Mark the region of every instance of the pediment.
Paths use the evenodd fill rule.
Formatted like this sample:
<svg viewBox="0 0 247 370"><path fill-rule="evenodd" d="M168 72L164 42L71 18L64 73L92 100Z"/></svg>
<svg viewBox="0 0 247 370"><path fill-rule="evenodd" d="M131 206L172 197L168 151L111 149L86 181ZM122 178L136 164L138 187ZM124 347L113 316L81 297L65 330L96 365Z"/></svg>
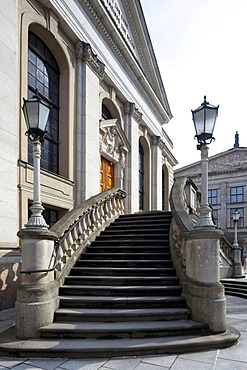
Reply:
<svg viewBox="0 0 247 370"><path fill-rule="evenodd" d="M247 170L247 148L234 148L224 152L215 155L211 157L209 157L208 170L209 175L224 173L237 172ZM175 171L175 176L187 176L196 177L201 175L201 162L199 161Z"/></svg>

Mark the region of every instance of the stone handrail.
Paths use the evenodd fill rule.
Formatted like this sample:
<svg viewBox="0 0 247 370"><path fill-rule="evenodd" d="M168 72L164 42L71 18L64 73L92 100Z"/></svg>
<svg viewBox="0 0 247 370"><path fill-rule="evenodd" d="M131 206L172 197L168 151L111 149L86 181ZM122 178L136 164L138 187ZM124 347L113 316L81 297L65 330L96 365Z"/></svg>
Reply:
<svg viewBox="0 0 247 370"><path fill-rule="evenodd" d="M173 248L171 249L173 260L179 276L182 281L186 280L186 259L185 242L183 236L184 232L192 231L198 220L197 209L199 205L199 196L196 185L189 179L185 177L178 177L175 181L171 192L170 201L171 209L173 216L170 233L170 241ZM233 251L232 246L223 235L220 241L220 257L221 267L229 268L228 275L231 274L233 259Z"/></svg>
<svg viewBox="0 0 247 370"><path fill-rule="evenodd" d="M103 230L120 215L124 213L124 198L126 197L126 193L120 189L114 188L92 197L67 213L55 224L49 230L53 232L60 238L56 241L57 257L57 261L55 270L56 274L56 279L62 281L86 246L86 244L91 243L97 236Z"/></svg>

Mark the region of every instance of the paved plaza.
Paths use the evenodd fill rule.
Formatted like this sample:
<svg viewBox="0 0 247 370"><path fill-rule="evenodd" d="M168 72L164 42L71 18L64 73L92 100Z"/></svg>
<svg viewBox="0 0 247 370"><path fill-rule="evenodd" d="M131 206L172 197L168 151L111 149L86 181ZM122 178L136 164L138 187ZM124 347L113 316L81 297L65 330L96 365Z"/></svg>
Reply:
<svg viewBox="0 0 247 370"><path fill-rule="evenodd" d="M71 359L67 358L43 359L0 357L0 369L9 369L22 370L31 369L35 370L39 369L46 370L118 370L197 370L247 370L247 300L235 297L227 296L227 315L228 325L235 327L241 334L239 343L231 348L193 353L174 355L141 356L86 359ZM14 310L8 310L0 313L0 332L4 331L14 324Z"/></svg>

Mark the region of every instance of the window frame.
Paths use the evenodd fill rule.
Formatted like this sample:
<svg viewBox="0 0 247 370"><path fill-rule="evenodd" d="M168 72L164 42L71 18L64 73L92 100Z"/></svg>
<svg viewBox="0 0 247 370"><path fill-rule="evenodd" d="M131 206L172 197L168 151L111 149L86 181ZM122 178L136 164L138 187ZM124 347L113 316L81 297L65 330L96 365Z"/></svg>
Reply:
<svg viewBox="0 0 247 370"><path fill-rule="evenodd" d="M230 202L231 204L238 203L243 203L244 201L244 186L235 186L230 188ZM240 188L241 190L241 192L237 192L239 191ZM235 190L235 192L233 195L233 191ZM241 199L238 198L241 197Z"/></svg>
<svg viewBox="0 0 247 370"><path fill-rule="evenodd" d="M54 56L45 43L34 33L30 31L29 33L28 50L28 98L31 98L34 94L38 95L45 101L52 106L47 126L48 133L42 146L41 151L41 164L40 162L41 169L43 169L56 174L59 174L59 147L60 143L59 138L59 110L60 112L59 101L60 71ZM28 138L28 162L33 164L32 143ZM43 85L41 82L43 75ZM30 67L32 64L32 73ZM50 83L51 86L46 85ZM43 49L43 55L42 52L42 47Z"/></svg>
<svg viewBox="0 0 247 370"><path fill-rule="evenodd" d="M220 204L218 202L218 189L208 189L208 204L212 206ZM214 192L217 194L213 195L213 193Z"/></svg>

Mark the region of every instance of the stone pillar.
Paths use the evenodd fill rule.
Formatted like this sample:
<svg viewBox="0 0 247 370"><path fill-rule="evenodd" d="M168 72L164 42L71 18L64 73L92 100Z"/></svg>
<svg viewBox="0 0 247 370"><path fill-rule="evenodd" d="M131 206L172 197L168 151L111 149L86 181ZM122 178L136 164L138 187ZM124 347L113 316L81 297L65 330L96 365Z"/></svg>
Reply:
<svg viewBox="0 0 247 370"><path fill-rule="evenodd" d="M219 257L220 239L223 235L223 231L212 228L206 227L205 228L197 229L185 233L184 236L186 240L186 274L188 279L183 287L183 294L192 313L192 318L193 320L206 323L213 332L222 332L226 330L226 302L224 292L224 288L220 281Z"/></svg>
<svg viewBox="0 0 247 370"><path fill-rule="evenodd" d="M15 307L16 323L16 336L21 339L36 338L40 336L40 328L47 325L52 324L54 312L58 307L58 284L54 279L54 271L46 271L53 268L54 260L54 241L58 236L47 229L25 229L19 230L18 235L22 241L22 277L21 286L17 292L17 299Z"/></svg>

